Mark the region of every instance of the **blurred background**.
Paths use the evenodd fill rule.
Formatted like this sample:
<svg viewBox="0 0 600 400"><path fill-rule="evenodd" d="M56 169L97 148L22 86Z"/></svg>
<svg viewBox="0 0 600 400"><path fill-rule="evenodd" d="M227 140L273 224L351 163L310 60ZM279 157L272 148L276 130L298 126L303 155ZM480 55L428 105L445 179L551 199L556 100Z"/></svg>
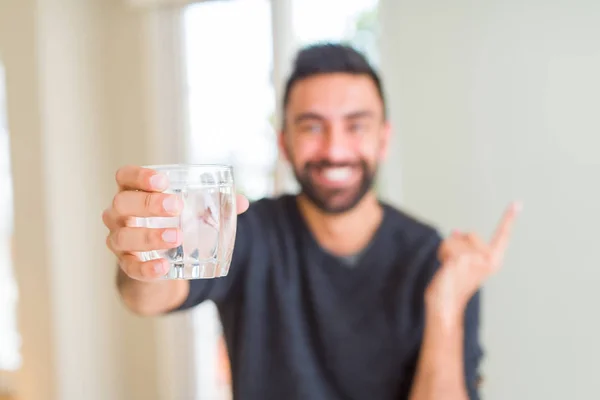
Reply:
<svg viewBox="0 0 600 400"><path fill-rule="evenodd" d="M129 314L119 302L114 284L115 261L105 248L101 213L115 195L114 173L120 165L177 162L226 162L235 165L238 188L252 199L295 190L294 182L276 147L282 85L297 47L325 39L352 43L365 52L383 75L394 131L391 154L381 171L378 189L382 197L446 231L452 228L475 230L489 236L505 205L514 198L526 204L503 271L487 283L483 293L484 398L492 400L600 399L600 312L598 244L600 217L600 4L597 0L454 0L204 0L0 0L0 399L21 400L53 399L74 400L229 399L230 395L228 361L215 308L208 302L189 312L162 318L140 318Z"/></svg>

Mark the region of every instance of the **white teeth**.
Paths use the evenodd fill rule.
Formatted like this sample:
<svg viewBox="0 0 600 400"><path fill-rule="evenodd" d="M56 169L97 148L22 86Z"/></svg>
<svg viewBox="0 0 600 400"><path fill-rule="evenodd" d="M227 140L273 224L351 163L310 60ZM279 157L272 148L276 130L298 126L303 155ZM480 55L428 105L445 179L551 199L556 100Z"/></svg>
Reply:
<svg viewBox="0 0 600 400"><path fill-rule="evenodd" d="M327 168L323 170L323 175L324 173L325 178L331 181L344 181L350 178L352 171L350 167L334 167L332 168Z"/></svg>

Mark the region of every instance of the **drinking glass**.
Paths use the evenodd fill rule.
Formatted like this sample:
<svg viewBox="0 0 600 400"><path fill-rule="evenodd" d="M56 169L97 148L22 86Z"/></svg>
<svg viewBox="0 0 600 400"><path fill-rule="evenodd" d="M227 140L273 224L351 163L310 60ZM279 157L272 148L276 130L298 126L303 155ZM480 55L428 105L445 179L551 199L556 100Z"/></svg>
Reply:
<svg viewBox="0 0 600 400"><path fill-rule="evenodd" d="M206 279L223 277L228 274L234 246L237 224L236 199L232 167L225 165L157 165L147 167L165 175L169 181L169 187L164 193L176 194L183 200L184 206L180 215L176 217L159 217L137 218L137 225L146 228L179 228L183 235L182 244L177 247L139 253L143 262L164 257L171 266L163 279Z"/></svg>

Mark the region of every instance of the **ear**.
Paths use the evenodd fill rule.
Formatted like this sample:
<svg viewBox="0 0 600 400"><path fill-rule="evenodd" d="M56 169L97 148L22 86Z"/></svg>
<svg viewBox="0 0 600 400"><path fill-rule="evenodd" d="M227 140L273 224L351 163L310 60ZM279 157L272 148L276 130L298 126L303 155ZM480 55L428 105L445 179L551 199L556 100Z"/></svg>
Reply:
<svg viewBox="0 0 600 400"><path fill-rule="evenodd" d="M285 137L285 132L281 129L278 134L278 145L280 154L284 157L285 160L289 162L289 154L287 150L287 147L285 143L286 138Z"/></svg>
<svg viewBox="0 0 600 400"><path fill-rule="evenodd" d="M392 129L391 125L389 121L386 121L382 129L382 134L380 152L379 156L381 161L386 160L388 155Z"/></svg>

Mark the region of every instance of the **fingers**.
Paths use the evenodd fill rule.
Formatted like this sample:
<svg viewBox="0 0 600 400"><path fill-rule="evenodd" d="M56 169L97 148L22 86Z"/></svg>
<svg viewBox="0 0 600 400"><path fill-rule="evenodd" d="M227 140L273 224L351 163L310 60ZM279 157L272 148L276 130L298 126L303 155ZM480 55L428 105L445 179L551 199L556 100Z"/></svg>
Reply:
<svg viewBox="0 0 600 400"><path fill-rule="evenodd" d="M478 251L484 251L490 247L480 238L476 234L472 233L464 233L457 230L454 230L448 238L443 242L442 249L447 252L448 251L456 252L461 250Z"/></svg>
<svg viewBox="0 0 600 400"><path fill-rule="evenodd" d="M237 195L236 199L237 213L238 215L244 213L249 207L249 203L248 199L244 196L241 195Z"/></svg>
<svg viewBox="0 0 600 400"><path fill-rule="evenodd" d="M465 240L464 235L460 232L454 231L448 238L444 240L439 250L439 259L443 262L457 255L467 252L471 251L469 243Z"/></svg>
<svg viewBox="0 0 600 400"><path fill-rule="evenodd" d="M522 208L521 204L517 202L513 202L506 210L502 218L490 243L493 259L500 260L505 252L509 242L511 232L516 218Z"/></svg>
<svg viewBox="0 0 600 400"><path fill-rule="evenodd" d="M489 258L485 254L474 252L468 253L463 253L452 259L447 263L457 268L462 268L468 270L470 274L476 272L481 273L487 273L489 262Z"/></svg>
<svg viewBox="0 0 600 400"><path fill-rule="evenodd" d="M176 195L155 192L133 191L126 190L118 193L113 200L113 208L118 215L127 216L146 217L159 216L166 217L179 215L184 205L183 200Z"/></svg>
<svg viewBox="0 0 600 400"><path fill-rule="evenodd" d="M488 256L490 252L490 248L488 244L483 241L479 236L473 233L468 233L463 236L465 241L474 251L486 256Z"/></svg>
<svg viewBox="0 0 600 400"><path fill-rule="evenodd" d="M446 239L440 248L439 257L442 264L451 265L457 265L464 264L466 260L470 260L471 264L475 265L479 268L488 266L492 269L489 246L483 240L473 233L464 234L459 232L455 232L447 239Z"/></svg>
<svg viewBox="0 0 600 400"><path fill-rule="evenodd" d="M122 224L121 221L121 217L115 212L114 208L111 207L103 211L102 218L104 225L109 229L107 230L112 231L123 225Z"/></svg>
<svg viewBox="0 0 600 400"><path fill-rule="evenodd" d="M168 180L166 176L151 169L135 166L126 166L121 168L117 171L115 176L117 183L122 190L140 190L148 192L160 192L166 190L168 186Z"/></svg>
<svg viewBox="0 0 600 400"><path fill-rule="evenodd" d="M479 236L472 233L465 234L455 230L443 243L440 247L439 254L440 261L444 262L448 262L459 257L470 254L487 261L479 264L486 266L492 272L500 267L502 259L507 247L514 222L521 208L519 203L513 203L507 209L498 227L490 244L485 243Z"/></svg>
<svg viewBox="0 0 600 400"><path fill-rule="evenodd" d="M164 259L159 259L143 262L136 256L132 254L124 254L120 257L119 264L122 270L130 277L137 280L148 281L156 280L164 276L168 272L169 266L168 262Z"/></svg>
<svg viewBox="0 0 600 400"><path fill-rule="evenodd" d="M158 229L154 228L122 227L112 231L107 238L107 245L111 251L115 253L128 252L139 252L170 249L179 246L182 240L182 235L181 231L175 228Z"/></svg>

